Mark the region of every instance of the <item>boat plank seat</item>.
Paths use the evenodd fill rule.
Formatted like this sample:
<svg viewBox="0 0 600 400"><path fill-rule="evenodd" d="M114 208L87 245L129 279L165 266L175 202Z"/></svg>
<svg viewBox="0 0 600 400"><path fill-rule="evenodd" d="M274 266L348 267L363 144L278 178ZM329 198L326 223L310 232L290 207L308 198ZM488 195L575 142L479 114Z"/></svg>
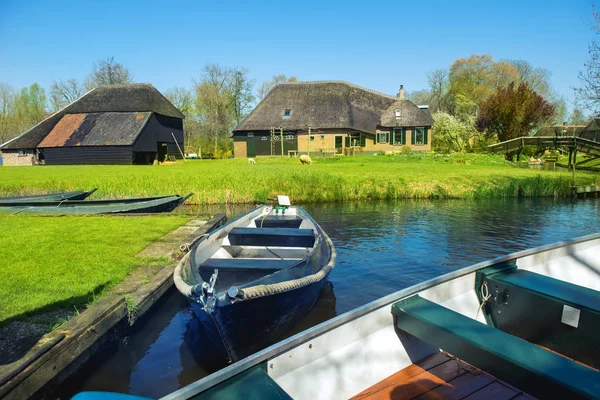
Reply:
<svg viewBox="0 0 600 400"><path fill-rule="evenodd" d="M476 280L477 289L486 281L491 297L485 308L488 324L508 333L547 348L595 368L600 368L600 292L530 271L518 269L513 263L486 268L478 272Z"/></svg>
<svg viewBox="0 0 600 400"><path fill-rule="evenodd" d="M270 215L265 218L258 218L254 220L256 228L299 228L303 220L303 219L298 216L294 215Z"/></svg>
<svg viewBox="0 0 600 400"><path fill-rule="evenodd" d="M600 398L600 372L573 361L495 328L484 324L416 295L395 303L392 307L392 312L395 317L397 328L444 350L532 395L543 398Z"/></svg>
<svg viewBox="0 0 600 400"><path fill-rule="evenodd" d="M210 258L198 266L202 269L243 270L241 269L259 270L279 270L287 268L302 261L301 259L269 259L259 258L255 259L249 258Z"/></svg>
<svg viewBox="0 0 600 400"><path fill-rule="evenodd" d="M312 229L278 228L260 228L234 227L229 233L229 240L231 245L254 246L298 247L313 247L315 242L315 236Z"/></svg>

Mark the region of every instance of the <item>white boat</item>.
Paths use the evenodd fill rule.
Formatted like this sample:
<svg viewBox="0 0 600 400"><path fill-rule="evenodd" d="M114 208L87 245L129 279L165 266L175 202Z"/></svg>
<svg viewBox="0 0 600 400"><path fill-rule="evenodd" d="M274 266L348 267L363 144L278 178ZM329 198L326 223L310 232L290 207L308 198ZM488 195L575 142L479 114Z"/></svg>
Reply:
<svg viewBox="0 0 600 400"><path fill-rule="evenodd" d="M600 398L600 233L525 251L474 265L399 291L321 324L265 349L164 397L169 400L199 398L288 398L312 400L358 398L464 398L470 396L481 398Z"/></svg>

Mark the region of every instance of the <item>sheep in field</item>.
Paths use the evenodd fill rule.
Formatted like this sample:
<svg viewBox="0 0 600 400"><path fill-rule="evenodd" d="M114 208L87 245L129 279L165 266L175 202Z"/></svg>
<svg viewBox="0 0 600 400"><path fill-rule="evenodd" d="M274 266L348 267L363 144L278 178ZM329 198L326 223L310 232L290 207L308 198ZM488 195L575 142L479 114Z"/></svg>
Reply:
<svg viewBox="0 0 600 400"><path fill-rule="evenodd" d="M301 155L299 158L300 162L303 164L312 164L312 162L311 158L307 155Z"/></svg>
<svg viewBox="0 0 600 400"><path fill-rule="evenodd" d="M253 165L256 164L256 163L255 159L251 158L248 158L248 163L249 165Z"/></svg>

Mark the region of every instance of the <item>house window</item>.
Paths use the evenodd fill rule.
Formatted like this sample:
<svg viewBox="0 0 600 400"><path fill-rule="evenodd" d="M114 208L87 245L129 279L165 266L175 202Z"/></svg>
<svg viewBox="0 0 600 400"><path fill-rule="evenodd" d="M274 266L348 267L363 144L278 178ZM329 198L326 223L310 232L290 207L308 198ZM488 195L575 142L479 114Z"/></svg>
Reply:
<svg viewBox="0 0 600 400"><path fill-rule="evenodd" d="M254 137L254 133L252 132L248 132L247 137Z"/></svg>
<svg viewBox="0 0 600 400"><path fill-rule="evenodd" d="M413 144L418 145L424 145L428 143L427 136L427 130L423 127L417 127L414 129L413 140Z"/></svg>
<svg viewBox="0 0 600 400"><path fill-rule="evenodd" d="M381 132L377 133L377 142L380 143L387 143L388 141L388 133L386 132Z"/></svg>
<svg viewBox="0 0 600 400"><path fill-rule="evenodd" d="M291 109L287 108L283 110L283 117L290 117L291 115Z"/></svg>
<svg viewBox="0 0 600 400"><path fill-rule="evenodd" d="M320 139L323 140L325 140L325 135L320 135Z"/></svg>
<svg viewBox="0 0 600 400"><path fill-rule="evenodd" d="M398 120L401 118L401 113L400 109L395 109L395 119Z"/></svg>
<svg viewBox="0 0 600 400"><path fill-rule="evenodd" d="M315 140L315 136L314 135L310 135L310 137L309 137L311 142L313 142Z"/></svg>
<svg viewBox="0 0 600 400"><path fill-rule="evenodd" d="M392 128L392 141L393 145L405 145L406 143L406 132L404 128Z"/></svg>
<svg viewBox="0 0 600 400"><path fill-rule="evenodd" d="M19 149L18 152L17 156L21 157L26 156L27 156L27 150L25 149Z"/></svg>
<svg viewBox="0 0 600 400"><path fill-rule="evenodd" d="M366 145L366 138L365 136L360 134L360 132L350 132L347 137L346 135L345 147L365 147Z"/></svg>

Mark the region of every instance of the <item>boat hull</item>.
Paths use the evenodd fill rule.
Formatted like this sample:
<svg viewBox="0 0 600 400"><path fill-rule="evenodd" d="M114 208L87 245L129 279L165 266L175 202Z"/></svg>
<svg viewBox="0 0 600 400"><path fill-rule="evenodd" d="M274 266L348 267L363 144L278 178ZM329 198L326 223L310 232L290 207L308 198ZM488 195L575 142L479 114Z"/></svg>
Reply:
<svg viewBox="0 0 600 400"><path fill-rule="evenodd" d="M192 308L204 326L215 347L225 354L233 361L237 361L265 348L281 339L289 330L308 314L317 300L326 278L318 282L302 287L281 293L222 305L218 304L212 312L205 311L200 304L190 301Z"/></svg>
<svg viewBox="0 0 600 400"><path fill-rule="evenodd" d="M58 193L53 193L40 195L22 196L18 196L4 197L0 198L0 205L21 204L52 202L59 202L68 200L71 201L77 201L84 200L96 191L95 188L89 191L78 191Z"/></svg>

